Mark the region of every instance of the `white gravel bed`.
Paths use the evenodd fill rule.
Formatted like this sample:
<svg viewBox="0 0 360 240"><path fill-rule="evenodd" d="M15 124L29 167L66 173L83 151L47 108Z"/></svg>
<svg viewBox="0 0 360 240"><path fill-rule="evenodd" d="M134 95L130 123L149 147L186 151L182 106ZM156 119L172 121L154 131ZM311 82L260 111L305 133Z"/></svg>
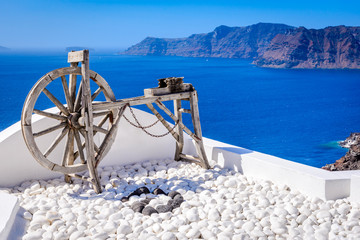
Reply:
<svg viewBox="0 0 360 240"><path fill-rule="evenodd" d="M23 216L27 221L24 239L81 239L160 239L164 240L181 239L344 239L360 239L360 203L353 203L345 199L333 201L323 201L317 198L311 199L288 187L276 185L269 181L254 179L215 165L213 169L206 170L194 164L169 161L149 161L138 164L99 168L99 173L104 190L101 194L97 195L88 183L75 179L73 184L64 183L63 178L44 181L28 181L12 189L1 189L19 197L21 207L25 209ZM167 193L174 189L183 195L184 201L180 207L166 213L155 213L150 216L135 212L130 208L131 204L146 198L154 198L148 205L166 204L169 196L146 194L131 197L129 202L120 202L122 198L143 185L152 190L159 187Z"/></svg>

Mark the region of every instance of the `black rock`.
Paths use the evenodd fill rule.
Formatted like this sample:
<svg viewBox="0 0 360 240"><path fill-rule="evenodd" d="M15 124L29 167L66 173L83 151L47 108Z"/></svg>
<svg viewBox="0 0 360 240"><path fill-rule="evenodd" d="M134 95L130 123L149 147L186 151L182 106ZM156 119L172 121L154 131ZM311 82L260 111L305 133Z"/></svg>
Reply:
<svg viewBox="0 0 360 240"><path fill-rule="evenodd" d="M121 200L121 202L128 202L129 201L129 197L123 197Z"/></svg>
<svg viewBox="0 0 360 240"><path fill-rule="evenodd" d="M137 189L128 196L130 198L132 196L136 196L134 195L139 196L142 194L146 194L150 193L149 189L146 187L141 187Z"/></svg>
<svg viewBox="0 0 360 240"><path fill-rule="evenodd" d="M153 207L149 206L147 206L143 209L142 214L150 216L150 215L154 213L158 213L157 210L156 211Z"/></svg>
<svg viewBox="0 0 360 240"><path fill-rule="evenodd" d="M158 188L156 188L153 192L153 194L158 195L162 194L166 195L166 194L162 189Z"/></svg>
<svg viewBox="0 0 360 240"><path fill-rule="evenodd" d="M175 196L180 194L180 193L176 191L172 191L168 194L169 198L170 196L173 200Z"/></svg>
<svg viewBox="0 0 360 240"><path fill-rule="evenodd" d="M136 202L132 204L131 209L135 212L139 212L141 213L145 207L147 205L144 203L140 202Z"/></svg>
<svg viewBox="0 0 360 240"><path fill-rule="evenodd" d="M170 199L167 204L168 205L172 205L174 201L173 199Z"/></svg>
<svg viewBox="0 0 360 240"><path fill-rule="evenodd" d="M151 199L148 198L143 200L140 202L145 204L145 205L149 204L149 203L152 199Z"/></svg>
<svg viewBox="0 0 360 240"><path fill-rule="evenodd" d="M174 209L178 207L180 207L181 204L184 200L182 196L182 195L179 194L175 196L172 203L171 204L171 205L173 208Z"/></svg>
<svg viewBox="0 0 360 240"><path fill-rule="evenodd" d="M156 207L156 211L158 211L160 213L171 212L173 209L174 208L170 205L159 205Z"/></svg>

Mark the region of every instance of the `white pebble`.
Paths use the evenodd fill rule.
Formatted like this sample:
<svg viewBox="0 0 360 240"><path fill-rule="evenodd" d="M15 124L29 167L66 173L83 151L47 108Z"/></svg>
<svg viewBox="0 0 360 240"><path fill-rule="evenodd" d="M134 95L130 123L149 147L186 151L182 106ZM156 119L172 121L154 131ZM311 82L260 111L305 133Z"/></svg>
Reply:
<svg viewBox="0 0 360 240"><path fill-rule="evenodd" d="M196 208L193 208L189 210L186 213L186 218L191 222L195 222L200 220L199 215L199 214Z"/></svg>
<svg viewBox="0 0 360 240"><path fill-rule="evenodd" d="M221 217L219 212L216 208L212 208L212 210L211 208L208 214L208 219L214 221L218 221Z"/></svg>
<svg viewBox="0 0 360 240"><path fill-rule="evenodd" d="M327 210L319 210L316 214L316 218L319 219L330 218L331 216L330 212Z"/></svg>
<svg viewBox="0 0 360 240"><path fill-rule="evenodd" d="M249 233L254 229L255 225L252 221L247 221L249 222L245 222L242 226L242 229Z"/></svg>
<svg viewBox="0 0 360 240"><path fill-rule="evenodd" d="M33 215L29 212L27 211L25 211L23 215L24 219L28 220L32 220Z"/></svg>
<svg viewBox="0 0 360 240"><path fill-rule="evenodd" d="M42 238L42 235L43 233L39 231L39 232L37 231L35 232L33 232L25 234L22 239L25 240L38 240Z"/></svg>
<svg viewBox="0 0 360 240"><path fill-rule="evenodd" d="M164 232L162 235L161 240L172 240L176 239L176 235L175 237L174 233L170 232Z"/></svg>
<svg viewBox="0 0 360 240"><path fill-rule="evenodd" d="M117 229L117 233L120 234L126 235L132 232L132 230L130 226L125 224L124 225L120 225Z"/></svg>

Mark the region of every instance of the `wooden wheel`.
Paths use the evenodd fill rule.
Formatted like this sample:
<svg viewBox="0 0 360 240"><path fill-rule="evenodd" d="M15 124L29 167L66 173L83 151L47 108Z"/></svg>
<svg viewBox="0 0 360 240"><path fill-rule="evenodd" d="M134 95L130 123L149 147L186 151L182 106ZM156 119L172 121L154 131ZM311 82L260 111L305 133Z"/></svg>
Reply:
<svg viewBox="0 0 360 240"><path fill-rule="evenodd" d="M72 174L88 170L85 147L86 143L86 127L83 108L81 101L83 93L82 88L81 77L76 77L81 74L81 67L67 67L52 71L43 76L33 87L26 98L23 109L21 119L23 135L27 146L34 157L41 165L51 170L67 174ZM114 108L105 111L97 112L93 112L93 135L97 137L97 143L94 143L95 156L101 152L96 160L96 165L111 147L111 143L102 144L108 133L119 110ZM90 70L90 79L96 90L91 92L91 100L94 101L101 93L107 102L116 100L113 92L106 81L97 73ZM45 117L47 121L41 126L33 126L33 121L37 119L40 115ZM42 110L45 101L48 103L46 107L53 106L52 110ZM60 85L64 91L55 91L56 86L58 90ZM62 99L66 104L61 103ZM51 143L48 139L52 139Z"/></svg>

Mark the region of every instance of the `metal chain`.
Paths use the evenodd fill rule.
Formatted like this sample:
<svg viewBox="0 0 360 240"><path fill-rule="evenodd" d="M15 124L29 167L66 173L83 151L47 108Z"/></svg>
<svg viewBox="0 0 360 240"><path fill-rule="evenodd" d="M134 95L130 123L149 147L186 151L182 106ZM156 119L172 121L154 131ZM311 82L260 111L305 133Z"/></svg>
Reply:
<svg viewBox="0 0 360 240"><path fill-rule="evenodd" d="M163 134L158 135L150 133L146 129L151 127L157 124L160 120L161 119L159 119L153 123L145 127L141 125L134 113L132 108L128 105L130 111L136 123L135 125L133 122L131 122L124 114L123 116L128 123L133 126L137 128L138 128L142 129L145 133L152 137L158 138L163 137L167 135L173 131L178 124L178 121L177 121L172 129L167 132Z"/></svg>

